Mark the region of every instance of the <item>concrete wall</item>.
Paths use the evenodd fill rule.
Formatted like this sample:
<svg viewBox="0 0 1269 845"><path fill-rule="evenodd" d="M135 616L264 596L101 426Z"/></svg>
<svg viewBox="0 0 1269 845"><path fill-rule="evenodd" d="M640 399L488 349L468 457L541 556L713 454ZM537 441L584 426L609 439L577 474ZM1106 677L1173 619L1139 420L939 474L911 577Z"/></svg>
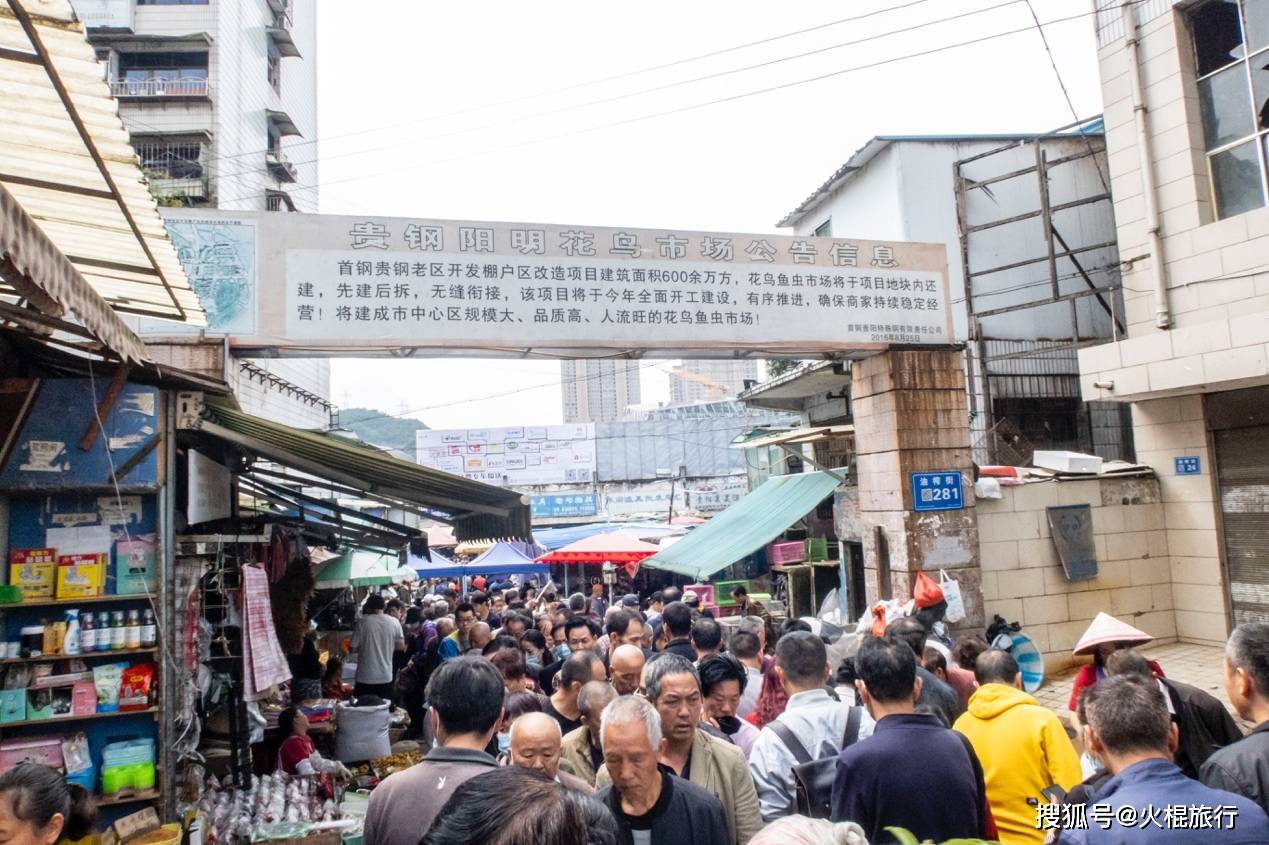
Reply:
<svg viewBox="0 0 1269 845"><path fill-rule="evenodd" d="M1216 513L1218 506L1211 473L1215 463L1205 427L1202 396L1193 395L1138 403L1133 406L1134 431L1140 460L1158 470L1168 544L1178 638L1188 641L1222 644L1227 637L1220 538ZM1173 459L1180 456L1199 456L1202 475L1177 477L1173 469Z"/></svg>
<svg viewBox="0 0 1269 845"><path fill-rule="evenodd" d="M1156 327L1149 259L1135 260L1123 273L1128 340L1089 349L1080 355L1084 399L1137 399L1269 384L1269 207L1216 221L1210 198L1190 29L1183 12L1153 2L1140 8L1141 70L1163 240L1163 259L1173 320L1170 332ZM1111 39L1098 51L1112 186L1121 257L1128 259L1145 255L1148 244L1137 136L1131 100L1128 55L1122 41ZM1112 390L1095 387L1096 382L1114 382Z"/></svg>
<svg viewBox="0 0 1269 845"><path fill-rule="evenodd" d="M1002 500L977 499L983 601L988 620L994 613L1019 623L1044 654L1047 672L1073 664L1071 650L1098 611L1105 611L1165 641L1177 638L1174 590L1165 495L1157 478L1106 478L1029 484L1003 488ZM1084 503L1091 506L1099 575L1087 581L1069 581L1061 566L1047 522L1046 507Z"/></svg>

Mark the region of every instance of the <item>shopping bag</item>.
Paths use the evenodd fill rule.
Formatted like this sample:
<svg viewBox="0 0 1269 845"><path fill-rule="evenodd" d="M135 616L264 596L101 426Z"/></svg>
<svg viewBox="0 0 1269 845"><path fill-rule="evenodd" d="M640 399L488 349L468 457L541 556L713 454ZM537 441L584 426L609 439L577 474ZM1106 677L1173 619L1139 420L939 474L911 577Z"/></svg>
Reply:
<svg viewBox="0 0 1269 845"><path fill-rule="evenodd" d="M947 608L944 618L946 622L955 624L966 617L963 599L958 581L949 577L944 570L940 570L939 586L947 603Z"/></svg>
<svg viewBox="0 0 1269 845"><path fill-rule="evenodd" d="M913 587L913 596L917 610L935 606L944 600L944 595L938 584L924 572L918 572Z"/></svg>

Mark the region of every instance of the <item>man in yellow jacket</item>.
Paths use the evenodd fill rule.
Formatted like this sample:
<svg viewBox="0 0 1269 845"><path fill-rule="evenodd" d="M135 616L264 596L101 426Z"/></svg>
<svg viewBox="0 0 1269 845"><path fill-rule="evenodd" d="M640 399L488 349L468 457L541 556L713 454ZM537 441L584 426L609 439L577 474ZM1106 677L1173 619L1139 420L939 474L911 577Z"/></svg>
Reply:
<svg viewBox="0 0 1269 845"><path fill-rule="evenodd" d="M1000 841L1006 845L1040 845L1044 840L1046 831L1037 827L1037 804L1047 802L1041 791L1054 784L1067 791L1081 781L1081 768L1075 749L1056 715L1022 690L1018 663L1008 652L992 649L979 654L974 672L979 686L970 698L967 711L955 721L954 728L970 741L982 765L988 800L998 831Z"/></svg>

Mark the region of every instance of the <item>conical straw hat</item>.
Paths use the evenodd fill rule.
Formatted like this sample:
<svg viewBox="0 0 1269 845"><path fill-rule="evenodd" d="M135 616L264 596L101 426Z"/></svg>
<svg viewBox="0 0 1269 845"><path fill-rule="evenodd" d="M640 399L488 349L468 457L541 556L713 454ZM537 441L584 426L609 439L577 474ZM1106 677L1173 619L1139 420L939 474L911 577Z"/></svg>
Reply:
<svg viewBox="0 0 1269 845"><path fill-rule="evenodd" d="M1139 644L1151 641L1152 636L1104 612L1099 612L1077 643L1073 651L1073 655L1090 654L1096 646L1105 643L1120 642L1131 644Z"/></svg>

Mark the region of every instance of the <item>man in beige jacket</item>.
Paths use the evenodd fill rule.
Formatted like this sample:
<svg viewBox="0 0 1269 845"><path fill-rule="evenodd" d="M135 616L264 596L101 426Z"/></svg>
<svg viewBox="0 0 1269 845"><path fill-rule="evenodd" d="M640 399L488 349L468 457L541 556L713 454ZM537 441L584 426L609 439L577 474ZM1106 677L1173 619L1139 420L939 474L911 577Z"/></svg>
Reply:
<svg viewBox="0 0 1269 845"><path fill-rule="evenodd" d="M660 714L666 749L659 762L680 777L703 788L718 798L723 805L733 844L744 845L763 827L756 791L742 752L727 740L714 736L699 727L702 714L702 697L699 676L694 664L675 654L663 654L650 662L645 669L643 681L646 696ZM596 789L601 789L611 783L606 768L600 767L596 777Z"/></svg>
<svg viewBox="0 0 1269 845"><path fill-rule="evenodd" d="M612 686L602 681L591 681L581 687L577 700L582 726L563 736L560 755L562 768L594 787L596 778L596 772L603 762L603 754L601 748L601 715L603 710L617 695Z"/></svg>

